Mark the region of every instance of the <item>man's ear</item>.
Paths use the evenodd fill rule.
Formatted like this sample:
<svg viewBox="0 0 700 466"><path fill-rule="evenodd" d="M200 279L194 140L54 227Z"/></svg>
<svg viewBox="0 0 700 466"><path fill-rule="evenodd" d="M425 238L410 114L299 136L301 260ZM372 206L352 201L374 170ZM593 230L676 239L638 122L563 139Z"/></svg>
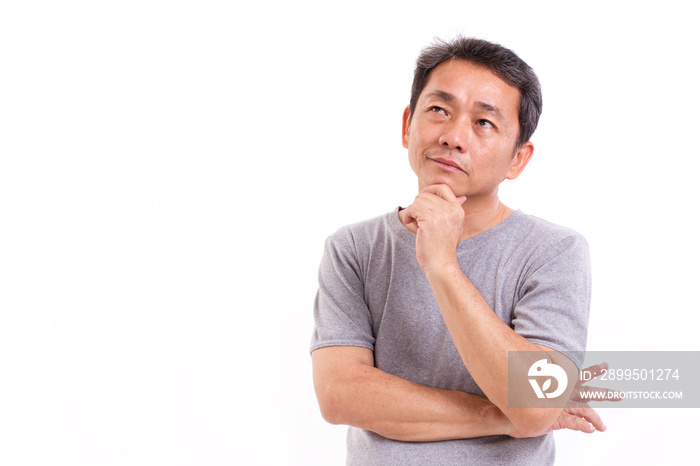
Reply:
<svg viewBox="0 0 700 466"><path fill-rule="evenodd" d="M403 112L402 129L402 144L404 148L408 148L409 131L410 123L410 109L408 105Z"/></svg>
<svg viewBox="0 0 700 466"><path fill-rule="evenodd" d="M505 178L511 180L517 178L522 172L531 159L534 151L534 145L529 141L521 145L516 152L511 163L511 166Z"/></svg>

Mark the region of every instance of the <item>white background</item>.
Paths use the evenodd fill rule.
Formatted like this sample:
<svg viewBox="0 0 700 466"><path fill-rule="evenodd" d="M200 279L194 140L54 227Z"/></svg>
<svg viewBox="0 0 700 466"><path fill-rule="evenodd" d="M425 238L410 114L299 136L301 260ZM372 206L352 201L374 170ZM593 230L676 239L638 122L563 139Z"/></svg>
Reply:
<svg viewBox="0 0 700 466"><path fill-rule="evenodd" d="M699 256L697 216L698 122L697 46L700 38L687 2L312 2L142 1L5 2L0 9L0 206L2 215L0 460L1 464L114 465L344 464L344 427L325 424L316 407L308 352L317 269L325 237L343 225L384 213L412 200L417 186L400 143L400 117L409 97L413 64L418 52L436 36L448 38L459 32L495 41L512 48L537 71L544 89L544 111L535 137L535 156L522 177L503 186L502 199L510 206L581 231L591 243L594 272L594 294L589 335L590 350L697 350ZM605 434L557 433L558 464L687 464L694 453L698 410L604 410Z"/></svg>

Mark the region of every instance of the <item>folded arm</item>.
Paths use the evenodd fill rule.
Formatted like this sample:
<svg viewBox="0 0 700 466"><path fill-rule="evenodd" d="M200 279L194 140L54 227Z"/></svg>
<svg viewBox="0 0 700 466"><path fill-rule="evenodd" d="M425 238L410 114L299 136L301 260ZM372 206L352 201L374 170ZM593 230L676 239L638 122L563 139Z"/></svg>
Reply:
<svg viewBox="0 0 700 466"><path fill-rule="evenodd" d="M515 431L505 414L486 398L458 391L438 389L417 384L387 373L374 367L373 352L366 348L346 346L319 348L312 353L314 384L323 418L333 424L346 424L365 429L391 439L405 441L433 441L468 438L492 435L507 435Z"/></svg>
<svg viewBox="0 0 700 466"><path fill-rule="evenodd" d="M329 423L350 425L371 431L390 439L402 441L424 442L470 438L493 435L507 435L518 438L530 437L535 435L518 430L500 409L485 397L473 395L458 391L438 389L417 384L379 370L373 366L373 353L366 348L346 346L320 348L312 353L314 384L322 415ZM566 429L589 433L606 429L599 415L587 405L575 400L576 391L568 407L563 409L547 431Z"/></svg>

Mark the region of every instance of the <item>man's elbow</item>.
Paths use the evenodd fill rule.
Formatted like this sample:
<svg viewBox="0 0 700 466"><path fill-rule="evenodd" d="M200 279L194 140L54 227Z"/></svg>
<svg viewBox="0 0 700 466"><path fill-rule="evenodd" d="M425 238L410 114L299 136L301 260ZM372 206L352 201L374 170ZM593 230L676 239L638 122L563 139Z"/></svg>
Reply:
<svg viewBox="0 0 700 466"><path fill-rule="evenodd" d="M521 408L519 413L511 416L511 421L517 431L522 435L526 437L535 437L543 435L548 432L559 416L561 409L551 408L544 408L540 409L530 408Z"/></svg>
<svg viewBox="0 0 700 466"><path fill-rule="evenodd" d="M318 402L322 418L327 422L334 425L343 424L343 420L342 411L338 407L337 403L333 402L333 401L326 398L323 398L317 395Z"/></svg>
<svg viewBox="0 0 700 466"><path fill-rule="evenodd" d="M364 348L344 347L328 347L317 350L312 353L314 387L321 414L324 420L332 424L356 425L358 415L358 396L361 392L359 388L366 376L368 368L372 368L373 358L371 351Z"/></svg>
<svg viewBox="0 0 700 466"><path fill-rule="evenodd" d="M349 423L347 418L346 411L343 407L344 405L343 401L344 397L342 393L342 387L339 387L337 383L333 383L329 381L316 384L315 391L322 418L327 422L334 425Z"/></svg>
<svg viewBox="0 0 700 466"><path fill-rule="evenodd" d="M319 403L322 418L330 424L337 425L343 424L339 411L335 410L332 406L327 406Z"/></svg>

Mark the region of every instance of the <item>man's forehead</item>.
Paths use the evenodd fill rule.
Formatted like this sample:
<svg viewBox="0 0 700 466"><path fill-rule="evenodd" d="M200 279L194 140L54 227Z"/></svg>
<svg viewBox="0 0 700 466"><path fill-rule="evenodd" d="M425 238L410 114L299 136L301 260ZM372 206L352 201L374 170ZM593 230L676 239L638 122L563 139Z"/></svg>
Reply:
<svg viewBox="0 0 700 466"><path fill-rule="evenodd" d="M492 70L485 66L461 59L453 59L444 61L438 65L431 71L423 91L436 87L436 81L443 83L448 79L455 84L461 84L468 85L478 83L483 85L494 86L507 90L519 93L518 89L508 83Z"/></svg>
<svg viewBox="0 0 700 466"><path fill-rule="evenodd" d="M484 111L498 113L506 112L511 108L517 115L520 99L520 90L507 83L495 73L484 66L460 59L445 60L433 69L419 98L423 100L433 99L451 103L466 96L471 100L474 106Z"/></svg>

